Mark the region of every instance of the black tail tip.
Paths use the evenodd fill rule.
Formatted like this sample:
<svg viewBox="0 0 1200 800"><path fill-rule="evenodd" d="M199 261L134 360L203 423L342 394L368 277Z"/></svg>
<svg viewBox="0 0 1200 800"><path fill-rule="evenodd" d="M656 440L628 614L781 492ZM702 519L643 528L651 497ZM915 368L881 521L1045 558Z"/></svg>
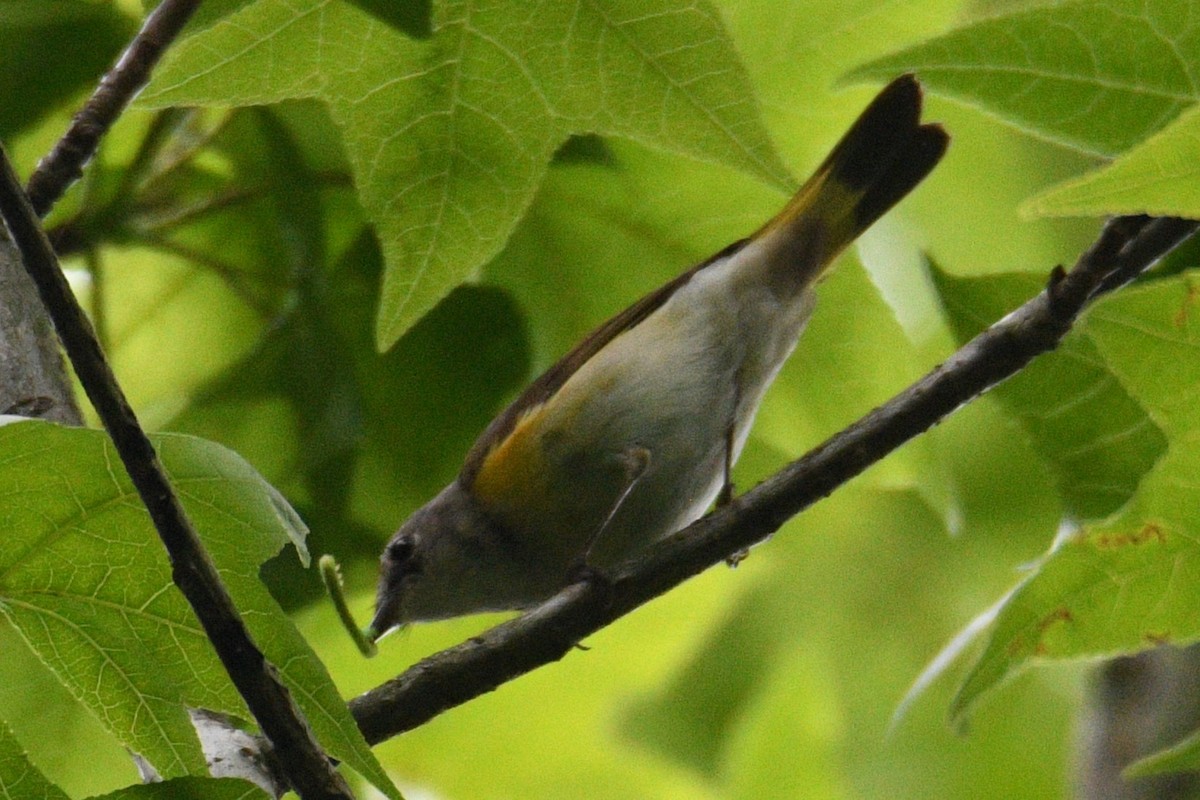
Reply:
<svg viewBox="0 0 1200 800"><path fill-rule="evenodd" d="M871 186L899 151L904 149L909 138L922 128L920 121L923 93L920 83L912 73L906 73L895 79L880 91L858 118L830 155L826 163L834 179L853 190L861 191Z"/></svg>

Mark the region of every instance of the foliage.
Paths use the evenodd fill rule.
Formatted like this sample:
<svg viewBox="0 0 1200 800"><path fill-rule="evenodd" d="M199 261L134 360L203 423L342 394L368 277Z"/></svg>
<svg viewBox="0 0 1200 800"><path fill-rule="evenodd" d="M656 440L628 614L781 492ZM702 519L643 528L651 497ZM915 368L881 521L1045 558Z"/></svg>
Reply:
<svg viewBox="0 0 1200 800"><path fill-rule="evenodd" d="M943 120L953 137L949 156L925 185L870 232L821 288L817 316L766 402L735 478L746 487L882 401L1042 286L1052 265L1072 261L1109 213L1194 214L1199 57L1189 0L1069 0L1057 3L625 0L413 3L403 13L375 0L210 0L49 223L123 382L157 442L253 632L282 670L332 753L386 791L387 779L454 797L1043 797L1063 792L1082 660L1196 640L1197 547L1195 249L1176 255L1151 278L1098 304L1064 346L794 521L736 571L715 569L599 634L581 651L377 749L374 762L336 698L369 689L418 658L495 620L467 619L415 628L363 663L293 553L275 555L306 519L310 550L338 554L359 615L370 607L376 553L395 524L449 480L473 438L521 385L612 312L762 222L816 163L884 79L912 69L929 89L927 118ZM246 714L169 577L169 567L100 434L30 423L0 427L6 532L1 542L0 785L17 798L139 793L121 746L138 750L174 781L196 781L200 748L187 729L185 704ZM101 64L80 57L40 84L23 59L0 63L4 85L46 87L8 106L0 130L28 170ZM134 27L121 6L61 0L62 24L50 25L23 0L0 4L0 39L17 28L40 48L111 55L113 37ZM892 709L944 640L989 606L970 662L925 689L888 736ZM973 723L964 738L945 725L946 710ZM1185 743L1168 762L1194 766L1197 746ZM242 797L243 784L195 791Z"/></svg>

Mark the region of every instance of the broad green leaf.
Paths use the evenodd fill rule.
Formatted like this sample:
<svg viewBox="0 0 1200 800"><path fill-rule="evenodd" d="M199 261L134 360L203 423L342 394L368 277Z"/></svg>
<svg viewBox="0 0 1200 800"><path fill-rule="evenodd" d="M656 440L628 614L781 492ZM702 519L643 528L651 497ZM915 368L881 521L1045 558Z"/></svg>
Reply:
<svg viewBox="0 0 1200 800"><path fill-rule="evenodd" d="M187 776L154 783L129 786L118 790L91 798L90 800L265 800L268 796L264 791L250 783L239 779Z"/></svg>
<svg viewBox="0 0 1200 800"><path fill-rule="evenodd" d="M6 725L0 720L0 796L6 800L68 800L67 794L48 780L30 761L18 741Z"/></svg>
<svg viewBox="0 0 1200 800"><path fill-rule="evenodd" d="M6 723L29 757L49 779L73 798L88 797L138 779L137 771L127 749L101 725L91 712L75 700L58 679L26 645L14 628L0 619L0 720Z"/></svg>
<svg viewBox="0 0 1200 800"><path fill-rule="evenodd" d="M1200 325L1192 320L1197 295L1188 275L1129 290L1100 304L1087 318L1084 329L1108 367L1170 440L1169 450L1145 478L1128 505L1111 518L1063 536L1001 609L984 652L962 685L953 710L960 715L987 690L1033 660L1105 656L1142 650L1166 642L1187 643L1200 637L1195 610L1200 602L1200 451Z"/></svg>
<svg viewBox="0 0 1200 800"><path fill-rule="evenodd" d="M1200 394L1200 309L1196 308L1200 297L1194 272L1187 272L1173 278L1126 290L1104 302L1088 315L1084 329L1121 382L1147 411L1152 419L1173 439L1191 435L1200 429L1200 405L1196 401Z"/></svg>
<svg viewBox="0 0 1200 800"><path fill-rule="evenodd" d="M836 84L848 69L922 40L954 23L962 15L963 0L922 0L918 2L881 2L877 0L805 0L799 3L773 0L718 0L722 15L749 72L768 128L787 165L816 164L879 86L864 87L851 91L837 91ZM879 77L879 85L896 78L897 73ZM954 143L951 152L962 145Z"/></svg>
<svg viewBox="0 0 1200 800"><path fill-rule="evenodd" d="M760 682L758 694L744 711L728 744L729 753L725 763L730 798L801 797L815 800L844 798L854 795L849 780L838 768L840 742L846 735L846 713L836 677L838 672L826 647L806 642L790 642L787 651L775 655L770 671ZM805 753L801 760L791 756L797 752Z"/></svg>
<svg viewBox="0 0 1200 800"><path fill-rule="evenodd" d="M1147 214L1157 216L1200 217L1200 107L1194 106L1166 128L1103 168L1058 185L1031 199L1023 207L1023 212L1036 216Z"/></svg>
<svg viewBox="0 0 1200 800"><path fill-rule="evenodd" d="M446 2L436 6L431 40L419 43L349 3L332 0L257 0L181 43L166 60L141 102L157 106L175 104L244 105L304 96L325 99L342 130L360 196L379 233L387 265L376 328L378 346L389 347L412 323L498 251L527 207L554 151L573 132L591 132L628 137L655 147L729 165L781 185L791 183L758 119L751 89L715 13L709 7L673 0L594 0L590 2Z"/></svg>
<svg viewBox="0 0 1200 800"><path fill-rule="evenodd" d="M1159 428L1122 386L1086 336L1072 335L1054 352L1041 356L1018 375L995 389L993 393L1019 420L1050 469L1069 513L1079 518L1096 519L1115 511L1134 494L1140 480L1166 450L1166 440ZM934 267L934 281L956 337L961 345L1044 288L1044 278L1036 275L1014 274L982 278L956 278Z"/></svg>
<svg viewBox="0 0 1200 800"><path fill-rule="evenodd" d="M186 713L185 705L248 716L186 601L172 585L167 557L105 434L33 421L0 426L0 486L0 517L7 533L0 542L0 611L74 695L118 737L168 778L204 771L204 761ZM279 669L309 721L330 752L383 788L390 787L319 661L258 580L258 566L292 540L303 552L304 525L281 497L235 454L214 444L189 437L163 434L154 440L176 488L259 646Z"/></svg>
<svg viewBox="0 0 1200 800"><path fill-rule="evenodd" d="M82 2L74 0L0 0L0 50L5 56L0 62L0 96L10 99L0 106L0 136L6 139L95 80L112 61L134 29L131 21L121 15L113 3ZM45 45L50 40L70 57L56 58L47 52Z"/></svg>
<svg viewBox="0 0 1200 800"><path fill-rule="evenodd" d="M1200 27L1195 26L1193 0L1075 0L1015 11L968 24L936 38L866 64L850 73L852 80L879 79L907 70L915 70L931 90L979 107L1032 134L1093 154L1114 156L1162 128L1200 97Z"/></svg>

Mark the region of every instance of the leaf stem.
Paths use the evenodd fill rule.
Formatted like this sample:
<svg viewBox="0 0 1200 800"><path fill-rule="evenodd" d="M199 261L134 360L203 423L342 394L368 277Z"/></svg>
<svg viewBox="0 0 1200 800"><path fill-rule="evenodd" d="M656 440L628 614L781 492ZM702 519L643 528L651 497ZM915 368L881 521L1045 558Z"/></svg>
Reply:
<svg viewBox="0 0 1200 800"><path fill-rule="evenodd" d="M356 622L345 598L343 585L339 567L333 556L326 554L319 559L318 565L326 590L333 602L340 620L363 655L369 659L378 653L377 645L366 637Z"/></svg>

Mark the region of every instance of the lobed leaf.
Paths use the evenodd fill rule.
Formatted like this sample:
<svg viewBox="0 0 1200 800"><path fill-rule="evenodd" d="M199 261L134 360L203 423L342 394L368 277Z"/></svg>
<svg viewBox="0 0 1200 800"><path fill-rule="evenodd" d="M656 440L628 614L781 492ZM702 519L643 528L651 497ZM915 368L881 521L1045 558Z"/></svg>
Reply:
<svg viewBox="0 0 1200 800"><path fill-rule="evenodd" d="M166 554L105 433L24 420L0 427L0 519L7 534L0 543L0 611L61 681L118 738L149 761L164 778L204 772L205 762L185 709L190 706L249 716L188 605L172 584ZM320 739L332 753L396 797L320 662L260 582L257 568L291 540L303 557L304 526L282 497L236 454L210 442L178 435L159 435L154 442L181 499L261 649L274 662Z"/></svg>
<svg viewBox="0 0 1200 800"><path fill-rule="evenodd" d="M1114 375L1169 439L1169 450L1142 482L1129 504L1113 517L1064 536L1002 607L983 653L961 686L953 707L954 714L963 714L983 693L1033 660L1107 656L1138 651L1169 642L1187 643L1200 637L1195 610L1200 600L1200 473L1200 412L1195 401L1200 389L1200 327L1190 319L1197 299L1190 277L1184 276L1129 290L1104 302L1089 315L1083 328Z"/></svg>
<svg viewBox="0 0 1200 800"><path fill-rule="evenodd" d="M1055 186L1025 203L1022 210L1030 215L1049 216L1144 214L1161 216L1200 217L1200 108L1192 107L1169 126L1102 168Z"/></svg>
<svg viewBox="0 0 1200 800"><path fill-rule="evenodd" d="M968 24L933 39L873 61L851 72L850 79L880 79L904 70L915 70L931 90L976 106L1032 134L1090 153L1113 157L1161 129L1200 98L1200 26L1195 25L1192 0L1075 0L1015 11Z"/></svg>
<svg viewBox="0 0 1200 800"><path fill-rule="evenodd" d="M573 133L591 132L632 138L655 147L739 168L778 185L791 183L762 127L747 79L715 12L706 5L672 0L592 0L573 2L475 0L442 3L435 9L432 38L419 43L357 7L333 0L257 0L179 43L141 99L146 104L244 105L313 96L328 102L342 132L361 198L380 235L386 266L376 330L377 345L386 348L457 285L498 252L529 205L554 151Z"/></svg>
<svg viewBox="0 0 1200 800"><path fill-rule="evenodd" d="M1101 518L1121 507L1134 494L1141 479L1167 449L1167 439L1144 409L1132 398L1086 336L1072 335L1055 351L1037 359L1019 375L997 387L993 394L1015 415L1051 471L1068 512L1079 519ZM959 344L965 342L1042 289L1042 276L1015 274L975 278L956 278L935 267L933 274L935 285Z"/></svg>

